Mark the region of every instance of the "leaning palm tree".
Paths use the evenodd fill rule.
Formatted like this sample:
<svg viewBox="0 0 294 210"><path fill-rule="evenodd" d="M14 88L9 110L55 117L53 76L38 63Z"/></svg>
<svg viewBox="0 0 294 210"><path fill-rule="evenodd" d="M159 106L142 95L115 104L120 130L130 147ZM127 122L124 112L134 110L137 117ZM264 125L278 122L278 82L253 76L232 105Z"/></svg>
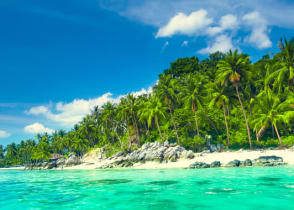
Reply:
<svg viewBox="0 0 294 210"><path fill-rule="evenodd" d="M231 95L229 91L225 87L221 86L217 83L213 83L211 89L210 88L211 92L212 99L209 105L211 107L215 106L219 109L222 108L223 110L225 124L226 128L227 138L227 144L229 148L230 146L230 135L228 123L227 118L228 108L230 100Z"/></svg>
<svg viewBox="0 0 294 210"><path fill-rule="evenodd" d="M174 111L173 106L177 99L176 93L175 91L177 84L176 85L176 80L174 79L169 75L161 75L158 83L153 89L156 95L163 100L164 100L167 105L171 118L176 136L178 145L180 145L180 140L177 129L176 122L175 124Z"/></svg>
<svg viewBox="0 0 294 210"><path fill-rule="evenodd" d="M280 147L284 147L282 140L279 133L278 124L284 123L287 124L294 118L294 110L291 105L293 104L294 98L290 97L284 100L281 100L281 97L273 92L271 89L267 88L267 89L258 94L256 98L251 100L254 105L253 109L254 113L252 123L257 131L258 129L257 136L258 139L265 130L271 125L273 125L279 141Z"/></svg>
<svg viewBox="0 0 294 210"><path fill-rule="evenodd" d="M249 70L248 72L250 62L249 61L249 56L245 56L244 54L238 54L238 51L236 50L233 52L230 50L223 60L219 61L219 62L217 66L218 67L217 74L217 81L221 83L222 86L231 84L234 86L241 108L244 118L246 126L250 148L251 149L253 149L251 138L250 129L248 123L246 112L242 101L240 96L239 89L240 83L242 78L244 80L249 73Z"/></svg>
<svg viewBox="0 0 294 210"><path fill-rule="evenodd" d="M160 127L159 123L159 119L162 117L165 118L165 107L164 107L162 102L155 96L151 96L145 103L143 107L140 111L139 113L140 117L140 119L146 119L149 127L151 126L153 119L157 128L162 142L164 142L164 141Z"/></svg>

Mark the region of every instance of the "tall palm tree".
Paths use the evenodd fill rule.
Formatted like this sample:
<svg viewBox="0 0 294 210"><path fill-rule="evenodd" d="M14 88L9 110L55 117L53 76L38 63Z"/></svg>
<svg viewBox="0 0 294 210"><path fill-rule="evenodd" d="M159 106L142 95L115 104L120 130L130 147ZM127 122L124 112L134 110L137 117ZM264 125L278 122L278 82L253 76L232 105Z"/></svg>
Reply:
<svg viewBox="0 0 294 210"><path fill-rule="evenodd" d="M159 119L162 117L165 118L165 111L164 113L165 108L163 105L163 103L155 96L151 96L148 101L146 101L143 107L139 112L140 118L146 119L149 127L151 126L153 119L157 128L162 142L164 142L164 141L160 127L159 123Z"/></svg>
<svg viewBox="0 0 294 210"><path fill-rule="evenodd" d="M132 119L133 125L135 129L137 145L139 146L140 142L140 133L138 125L137 118L138 104L137 99L134 95L130 94L128 94L127 97L126 97L129 110L128 110L130 115Z"/></svg>
<svg viewBox="0 0 294 210"><path fill-rule="evenodd" d="M171 118L173 124L174 130L176 134L177 140L178 145L180 145L180 138L178 132L177 126L176 125L174 116L173 112L174 112L173 108L173 104L176 102L177 98L176 92L175 92L177 84L175 79L174 79L169 75L160 75L160 77L157 85L155 85L153 89L156 95L160 98L164 100L167 105Z"/></svg>
<svg viewBox="0 0 294 210"><path fill-rule="evenodd" d="M245 79L249 72L248 71L250 62L249 60L249 56L245 56L244 54L238 54L238 51L236 50L233 52L230 50L223 60L219 61L219 62L217 66L218 67L217 74L217 81L221 83L223 86L226 85L232 84L234 86L241 108L244 118L246 126L249 144L250 145L250 149L253 149L249 125L248 126L248 121L245 109L242 101L240 96L239 89L240 83L242 78Z"/></svg>
<svg viewBox="0 0 294 210"><path fill-rule="evenodd" d="M202 104L205 92L205 88L204 86L206 78L203 76L199 74L188 74L184 79L184 84L182 87L182 92L183 98L182 98L185 103L192 111L194 115L195 124L196 130L196 134L199 138L200 137L199 130L199 125L197 111L198 111L202 108Z"/></svg>
<svg viewBox="0 0 294 210"><path fill-rule="evenodd" d="M278 124L283 123L288 123L294 116L294 110L291 105L294 101L294 98L289 98L285 100L281 100L281 97L273 92L272 90L268 88L260 93L256 98L251 100L251 103L254 103L254 113L252 123L257 131L258 139L262 133L271 125L273 125L279 141L281 147L284 146L281 138L279 133Z"/></svg>
<svg viewBox="0 0 294 210"><path fill-rule="evenodd" d="M213 83L210 91L211 91L212 100L211 101L209 105L210 107L215 106L220 109L221 107L223 110L223 112L226 129L227 137L227 144L229 148L230 146L230 135L228 123L227 118L228 107L231 95L227 89L223 86L221 86L218 84Z"/></svg>

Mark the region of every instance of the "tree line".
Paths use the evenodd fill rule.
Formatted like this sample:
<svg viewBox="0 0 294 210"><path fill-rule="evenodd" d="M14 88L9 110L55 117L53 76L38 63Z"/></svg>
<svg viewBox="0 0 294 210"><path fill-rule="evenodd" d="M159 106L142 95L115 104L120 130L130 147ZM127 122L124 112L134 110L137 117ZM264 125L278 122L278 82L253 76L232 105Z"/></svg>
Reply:
<svg viewBox="0 0 294 210"><path fill-rule="evenodd" d="M4 147L0 145L0 165L4 166L28 163L34 161L41 161L48 160L52 153L66 155L72 152L81 156L92 148L105 147L109 155L119 151L131 151L136 149L145 142L164 141L172 142L194 151L200 151L206 148L208 144L220 144L229 149L271 147L288 147L294 145L293 129L294 125L294 39L289 41L285 39L279 42L280 52L266 55L256 62L252 63L249 55L236 51L230 51L226 54L218 52L209 55L207 59L200 61L197 57L181 58L171 63L170 67L160 74L157 84L153 86L152 93L136 97L130 94L120 99L118 104L108 102L101 107L96 107L79 123L70 131L59 130L50 135L46 134L38 134L35 140L29 139L18 144L12 143Z"/></svg>

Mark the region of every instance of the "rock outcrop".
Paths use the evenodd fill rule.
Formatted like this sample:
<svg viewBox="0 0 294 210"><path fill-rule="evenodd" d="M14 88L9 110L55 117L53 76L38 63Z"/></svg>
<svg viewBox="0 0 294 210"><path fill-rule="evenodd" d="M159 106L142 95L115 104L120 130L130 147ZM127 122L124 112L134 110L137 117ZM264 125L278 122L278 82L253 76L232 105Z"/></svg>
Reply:
<svg viewBox="0 0 294 210"><path fill-rule="evenodd" d="M276 156L260 156L260 157L254 160L252 164L255 166L278 166L285 165L284 160L283 162L283 158Z"/></svg>
<svg viewBox="0 0 294 210"><path fill-rule="evenodd" d="M118 153L109 158L110 162L103 165L99 168L107 168L126 167L130 167L137 163L143 163L149 161L156 161L161 163L164 162L174 162L181 158L192 159L194 158L194 152L186 150L182 147L174 145L175 144L170 144L166 141L162 144L158 142L150 143L146 143L139 149L127 154L123 152Z"/></svg>

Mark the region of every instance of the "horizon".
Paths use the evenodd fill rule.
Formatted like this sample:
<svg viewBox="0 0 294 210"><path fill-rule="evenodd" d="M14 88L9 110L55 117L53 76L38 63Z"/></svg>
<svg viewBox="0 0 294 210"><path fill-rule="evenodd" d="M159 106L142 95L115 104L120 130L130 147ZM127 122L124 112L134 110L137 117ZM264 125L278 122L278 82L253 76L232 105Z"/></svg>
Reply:
<svg viewBox="0 0 294 210"><path fill-rule="evenodd" d="M245 1L241 3L236 3L231 7L231 0L224 1L222 7L215 1L211 0L204 3L196 3L190 0L186 0L179 2L172 0L167 3L163 1L142 1L138 3L131 0L121 1L124 3L88 0L82 3L75 1L61 3L55 0L48 2L28 1L12 1L0 3L2 33L0 43L2 47L0 51L1 57L0 67L2 74L0 85L2 91L0 103L0 144L4 146L12 142L18 143L22 140L33 138L38 133L46 132L50 133L56 129L69 129L78 122L96 105L101 105L108 101L112 102L117 100L121 96L130 93L146 93L157 80L159 74L178 58L195 56L202 60L215 51L226 52L230 49L237 49L252 56L251 61L255 62L268 52L277 53L279 40L284 37L288 39L294 37L294 10L294 3L288 0L279 1L271 0L271 4L264 4L265 1ZM273 14L280 10L286 11L282 14ZM284 17L285 12L290 16Z"/></svg>

